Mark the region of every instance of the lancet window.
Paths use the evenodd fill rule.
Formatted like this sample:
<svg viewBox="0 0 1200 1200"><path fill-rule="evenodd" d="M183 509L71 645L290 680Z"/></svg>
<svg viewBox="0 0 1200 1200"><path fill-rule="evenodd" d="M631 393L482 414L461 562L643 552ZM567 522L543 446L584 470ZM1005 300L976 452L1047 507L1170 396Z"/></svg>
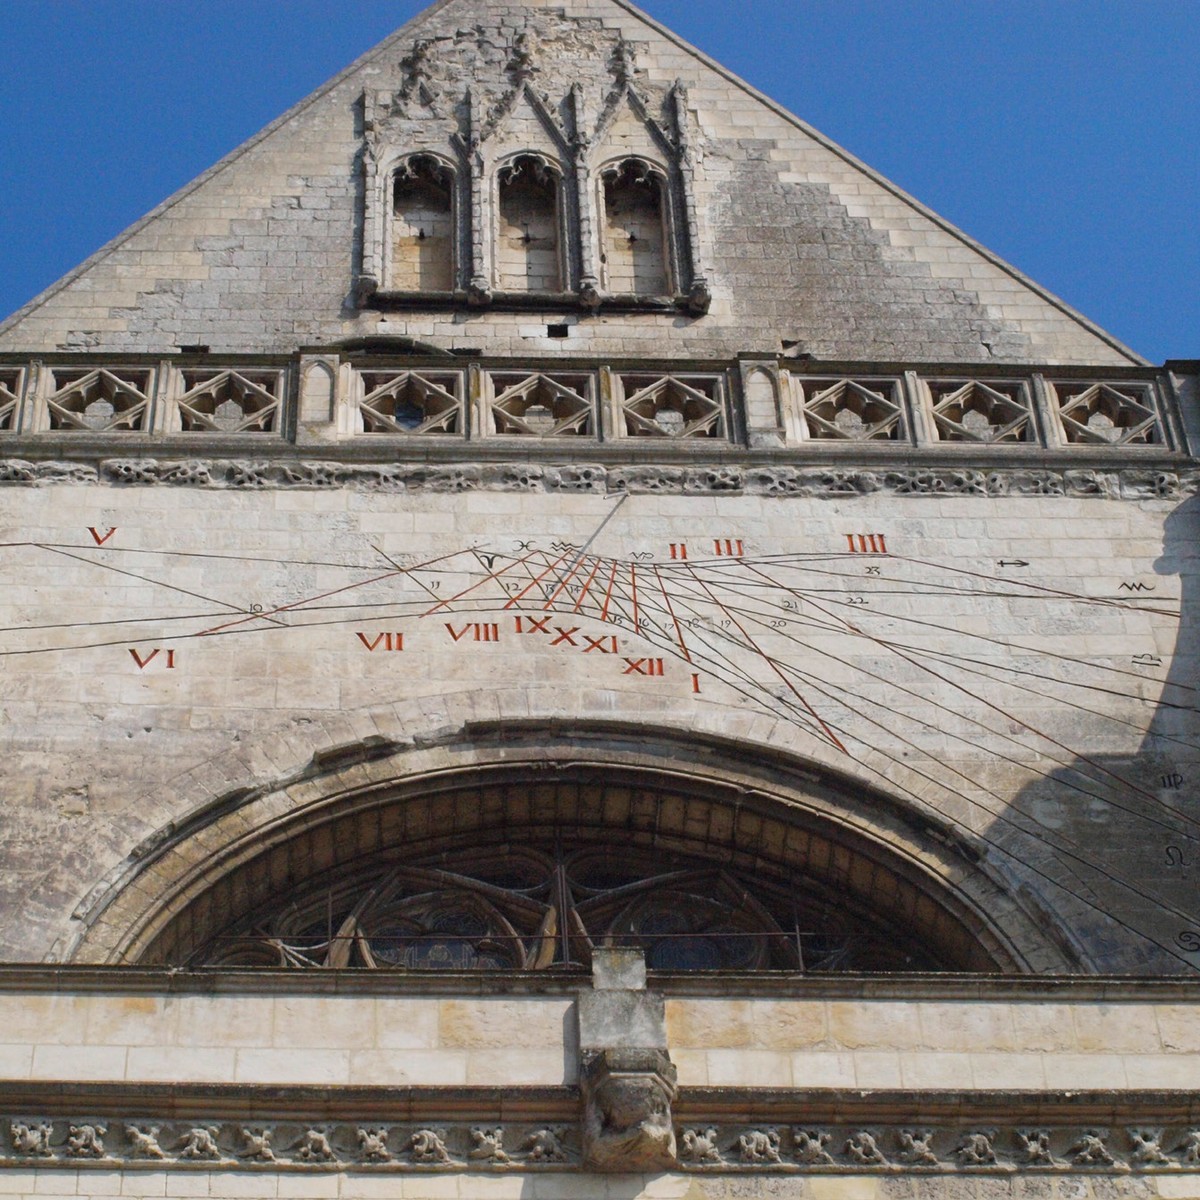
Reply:
<svg viewBox="0 0 1200 1200"><path fill-rule="evenodd" d="M391 192L390 285L393 290L405 292L451 292L456 283L454 172L445 163L431 155L414 155L400 163L393 174Z"/></svg>
<svg viewBox="0 0 1200 1200"><path fill-rule="evenodd" d="M668 249L670 242L667 215L666 179L662 171L641 159L630 159L607 166L601 172L604 221L602 258L605 284L610 294L623 295L665 296L671 292Z"/></svg>
<svg viewBox="0 0 1200 1200"><path fill-rule="evenodd" d="M554 293L562 291L564 286L561 189L562 177L556 166L540 155L520 155L500 168L497 177L498 193L496 243L496 272L498 288L505 293Z"/></svg>

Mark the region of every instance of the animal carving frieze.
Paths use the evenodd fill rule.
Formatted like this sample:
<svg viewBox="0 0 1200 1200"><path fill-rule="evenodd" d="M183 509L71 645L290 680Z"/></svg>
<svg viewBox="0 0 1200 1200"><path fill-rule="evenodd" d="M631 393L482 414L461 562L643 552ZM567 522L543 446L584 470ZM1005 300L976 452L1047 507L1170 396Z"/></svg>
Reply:
<svg viewBox="0 0 1200 1200"><path fill-rule="evenodd" d="M217 1142L219 1132L216 1126L195 1127L187 1131L181 1139L181 1147L178 1157L182 1159L219 1159L223 1156Z"/></svg>
<svg viewBox="0 0 1200 1200"><path fill-rule="evenodd" d="M264 1124L230 1120L202 1126L138 1113L126 1119L8 1117L0 1121L0 1168L59 1164L74 1170L109 1169L124 1163L146 1167L269 1172L280 1168L397 1173L463 1169L504 1172L677 1170L690 1173L804 1174L918 1173L969 1174L1155 1174L1194 1170L1200 1161L1200 1129L1168 1125L1102 1129L1077 1127L855 1126L724 1125L695 1120L675 1130L670 1121L676 1086L664 1053L657 1051L609 1051L599 1066L585 1062L584 1113L578 1126L529 1123L515 1127L480 1121L431 1126L348 1122L308 1123L284 1118Z"/></svg>
<svg viewBox="0 0 1200 1200"><path fill-rule="evenodd" d="M769 1163L782 1165L781 1148L781 1136L778 1130L777 1129L753 1130L741 1135L738 1140L739 1159L742 1163L751 1164Z"/></svg>
<svg viewBox="0 0 1200 1200"><path fill-rule="evenodd" d="M240 1131L243 1142L241 1157L264 1162L276 1162L276 1156L271 1146L272 1130L267 1127L257 1131L248 1128L244 1128Z"/></svg>
<svg viewBox="0 0 1200 1200"><path fill-rule="evenodd" d="M165 1153L158 1141L159 1126L150 1126L142 1129L135 1125L125 1125L125 1135L131 1149L131 1157L160 1160L166 1157Z"/></svg>
<svg viewBox="0 0 1200 1200"><path fill-rule="evenodd" d="M52 1155L50 1140L53 1126L48 1123L19 1122L10 1124L10 1136L13 1149L18 1155L39 1157Z"/></svg>
<svg viewBox="0 0 1200 1200"><path fill-rule="evenodd" d="M431 1129L422 1129L414 1133L409 1140L408 1149L413 1162L435 1165L448 1165L451 1161L451 1157L443 1139L443 1135Z"/></svg>
<svg viewBox="0 0 1200 1200"><path fill-rule="evenodd" d="M486 1128L475 1127L471 1131L471 1146L467 1157L474 1162L482 1161L499 1164L508 1164L511 1160L503 1148L504 1131L502 1127Z"/></svg>
<svg viewBox="0 0 1200 1200"><path fill-rule="evenodd" d="M1163 1134L1162 1130L1130 1130L1130 1137L1132 1144L1131 1160L1136 1163L1147 1164L1165 1164L1171 1161L1164 1152L1161 1145Z"/></svg>
<svg viewBox="0 0 1200 1200"><path fill-rule="evenodd" d="M879 1146L875 1135L867 1131L859 1131L851 1136L846 1142L844 1147L846 1155L853 1161L863 1165L882 1166L887 1164L887 1159Z"/></svg>
<svg viewBox="0 0 1200 1200"><path fill-rule="evenodd" d="M823 1165L832 1164L834 1160L826 1148L831 1140L831 1135L826 1132L795 1130L793 1136L795 1147L794 1156L797 1162L808 1165Z"/></svg>
<svg viewBox="0 0 1200 1200"><path fill-rule="evenodd" d="M704 1165L712 1165L724 1163L724 1159L718 1143L718 1131L714 1126L706 1129L686 1129L682 1131L680 1139L680 1158L683 1162Z"/></svg>
<svg viewBox="0 0 1200 1200"><path fill-rule="evenodd" d="M533 1163L559 1163L568 1161L568 1154L563 1144L563 1130L544 1128L532 1132L520 1145L520 1151L525 1161Z"/></svg>
<svg viewBox="0 0 1200 1200"><path fill-rule="evenodd" d="M905 1131L899 1133L900 1150L899 1157L900 1161L914 1165L927 1166L937 1164L939 1160L932 1147L933 1133L929 1131Z"/></svg>
<svg viewBox="0 0 1200 1200"><path fill-rule="evenodd" d="M307 1129L296 1147L296 1157L300 1162L319 1163L324 1163L337 1161L337 1156L331 1146L325 1129Z"/></svg>
<svg viewBox="0 0 1200 1200"><path fill-rule="evenodd" d="M74 1157L91 1157L100 1158L105 1156L105 1149L103 1139L107 1132L105 1125L85 1124L69 1126L67 1142L67 1153Z"/></svg>
<svg viewBox="0 0 1200 1200"><path fill-rule="evenodd" d="M1022 1160L1026 1165L1043 1164L1051 1165L1055 1162L1050 1147L1050 1133L1044 1131L1018 1131L1017 1138L1023 1151Z"/></svg>
<svg viewBox="0 0 1200 1200"><path fill-rule="evenodd" d="M361 1155L365 1162L385 1162L390 1161L392 1156L387 1146L389 1131L383 1128L373 1129L359 1128L357 1134Z"/></svg>
<svg viewBox="0 0 1200 1200"><path fill-rule="evenodd" d="M975 1132L965 1135L955 1152L959 1159L965 1166L979 1166L988 1165L996 1162L996 1155L992 1145L992 1140L996 1135Z"/></svg>
<svg viewBox="0 0 1200 1200"><path fill-rule="evenodd" d="M1107 1146L1104 1136L1094 1132L1085 1132L1072 1148L1074 1154L1073 1161L1079 1166L1109 1166L1114 1164L1114 1158Z"/></svg>

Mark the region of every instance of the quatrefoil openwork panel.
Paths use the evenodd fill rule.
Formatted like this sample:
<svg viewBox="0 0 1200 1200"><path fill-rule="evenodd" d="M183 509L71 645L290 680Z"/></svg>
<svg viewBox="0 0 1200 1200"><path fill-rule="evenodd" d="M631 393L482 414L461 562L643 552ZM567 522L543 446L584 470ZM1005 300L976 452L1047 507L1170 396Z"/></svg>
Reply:
<svg viewBox="0 0 1200 1200"><path fill-rule="evenodd" d="M928 382L933 404L932 410L938 437L941 441L998 444L1036 441L1031 399L1026 385L1019 382L935 381Z"/></svg>
<svg viewBox="0 0 1200 1200"><path fill-rule="evenodd" d="M16 426L17 412L22 380L22 370L15 368L0 368L0 431L13 430Z"/></svg>
<svg viewBox="0 0 1200 1200"><path fill-rule="evenodd" d="M234 434L276 432L280 431L285 373L276 370L256 371L210 371L188 370L183 373L185 392L176 402L182 431Z"/></svg>
<svg viewBox="0 0 1200 1200"><path fill-rule="evenodd" d="M623 396L622 407L626 435L677 438L677 439L726 437L723 379L719 375L654 376L622 374L616 378Z"/></svg>
<svg viewBox="0 0 1200 1200"><path fill-rule="evenodd" d="M357 405L365 433L412 435L460 433L462 426L462 375L457 372L381 372L367 370L359 375L366 395Z"/></svg>
<svg viewBox="0 0 1200 1200"><path fill-rule="evenodd" d="M902 440L907 434L899 380L815 380L801 379L800 383L805 427L809 438L859 441L880 440Z"/></svg>
<svg viewBox="0 0 1200 1200"><path fill-rule="evenodd" d="M47 399L49 428L53 430L95 432L135 432L145 430L148 424L153 371L146 369L102 369L91 370L55 370L54 375L55 390Z"/></svg>
<svg viewBox="0 0 1200 1200"><path fill-rule="evenodd" d="M795 900L713 864L595 847L552 852L512 847L465 851L426 862L376 867L313 884L211 939L192 956L188 966L334 968L401 968L421 970L535 970L589 966L595 946L641 947L651 968L667 970L850 970L909 962L895 948L842 912L797 909Z"/></svg>
<svg viewBox="0 0 1200 1200"><path fill-rule="evenodd" d="M494 397L489 406L496 434L537 437L584 436L593 434L595 406L592 377L586 374L498 373L489 374Z"/></svg>
<svg viewBox="0 0 1200 1200"><path fill-rule="evenodd" d="M1078 384L1055 383L1052 387L1065 439L1068 443L1118 446L1141 445L1162 445L1166 440L1151 386L1136 383L1117 386L1108 383Z"/></svg>

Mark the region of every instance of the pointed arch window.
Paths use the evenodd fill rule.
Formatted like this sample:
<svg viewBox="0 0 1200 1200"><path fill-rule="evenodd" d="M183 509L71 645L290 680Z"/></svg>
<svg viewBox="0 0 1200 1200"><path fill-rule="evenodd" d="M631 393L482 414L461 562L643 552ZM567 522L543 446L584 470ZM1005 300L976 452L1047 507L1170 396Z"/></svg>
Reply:
<svg viewBox="0 0 1200 1200"><path fill-rule="evenodd" d="M498 219L496 233L496 265L497 287L503 293L557 293L564 290L562 175L556 164L539 155L523 154L503 165L498 173Z"/></svg>
<svg viewBox="0 0 1200 1200"><path fill-rule="evenodd" d="M606 289L613 295L667 296L672 292L667 214L666 177L662 170L641 159L629 159L610 164L601 170L603 229L602 261Z"/></svg>
<svg viewBox="0 0 1200 1200"><path fill-rule="evenodd" d="M451 292L456 281L455 228L455 176L451 167L433 155L417 154L403 160L392 174L391 197L391 221L389 286L392 290L404 292Z"/></svg>

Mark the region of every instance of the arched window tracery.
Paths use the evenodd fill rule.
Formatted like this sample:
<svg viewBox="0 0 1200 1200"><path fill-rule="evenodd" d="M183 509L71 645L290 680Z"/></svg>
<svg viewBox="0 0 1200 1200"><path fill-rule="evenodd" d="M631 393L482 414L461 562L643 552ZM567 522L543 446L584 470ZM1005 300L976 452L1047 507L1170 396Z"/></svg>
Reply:
<svg viewBox="0 0 1200 1200"><path fill-rule="evenodd" d="M905 946L850 912L831 909L796 890L749 880L721 866L677 856L647 855L591 845L564 852L503 847L492 851L466 850L427 862L399 865L378 863L353 876L326 880L280 898L273 907L211 939L189 960L188 966L496 970L536 970L587 966L596 945L641 947L652 970L936 970L941 964L911 945Z"/></svg>

